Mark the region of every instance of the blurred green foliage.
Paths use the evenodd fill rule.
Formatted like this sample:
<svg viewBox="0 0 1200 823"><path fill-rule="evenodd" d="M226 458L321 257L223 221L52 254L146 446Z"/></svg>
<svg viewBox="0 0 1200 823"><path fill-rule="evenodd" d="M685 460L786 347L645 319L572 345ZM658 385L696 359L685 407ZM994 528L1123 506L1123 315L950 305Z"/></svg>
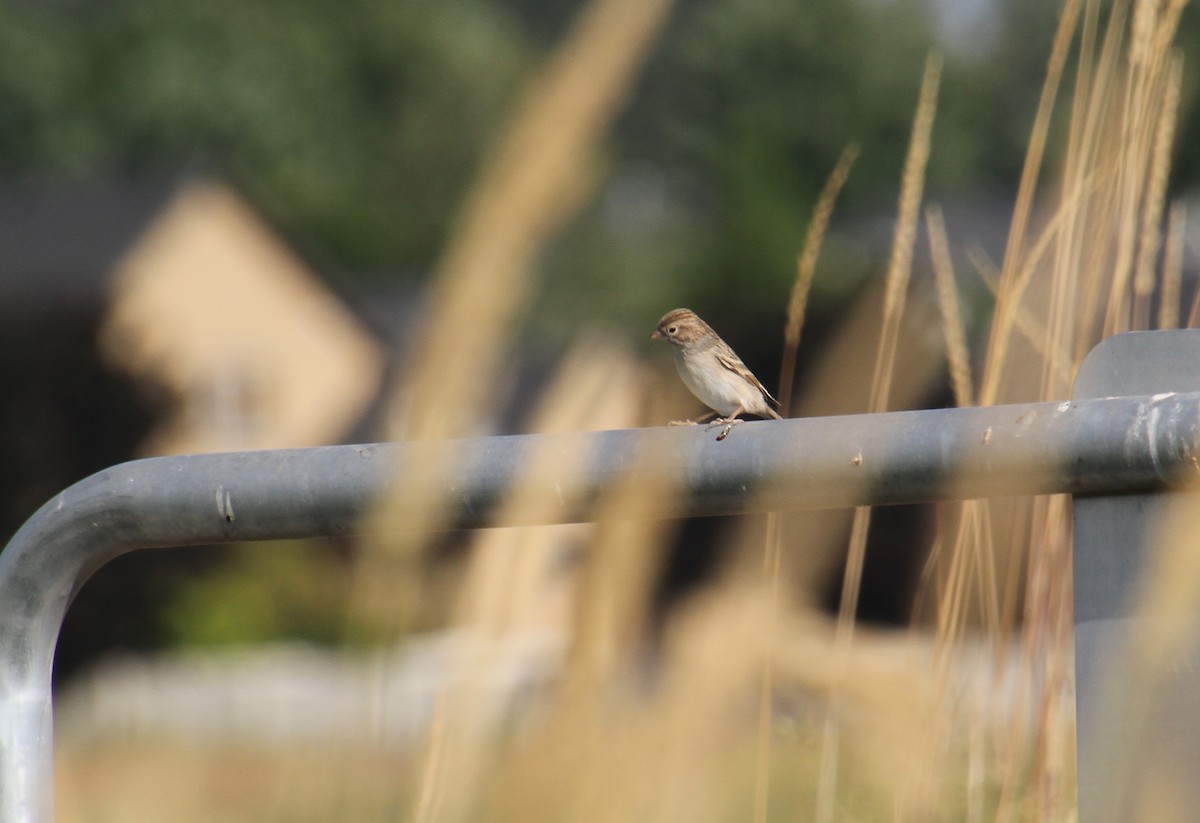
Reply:
<svg viewBox="0 0 1200 823"><path fill-rule="evenodd" d="M232 548L230 556L220 566L179 585L174 597L165 601L161 618L172 643L194 646L222 646L259 643L286 638L333 646L345 639L343 630L349 586L349 570L319 541L291 541Z"/></svg>
<svg viewBox="0 0 1200 823"><path fill-rule="evenodd" d="M834 2L798 6L788 0L747 0L738 3L704 2L684 6L668 32L615 136L613 180L603 193L599 219L583 221L576 229L578 247L567 249L572 265L551 271L547 304L569 306L568 317L588 306L617 315L644 307L656 316L673 305L692 305L708 316L722 313L755 324L780 316L794 275L794 261L816 195L845 144L858 141L865 149L843 202L850 207L875 207L894 198L924 56L933 39L927 16L918 3L869 4ZM862 264L843 268L843 279L862 276Z"/></svg>
<svg viewBox="0 0 1200 823"><path fill-rule="evenodd" d="M290 236L300 239L336 276L422 276L443 247L470 181L523 86L582 6L578 0L219 0L195 5L139 0L46 2L0 0L0 173L37 171L80 175L170 173L196 167L231 175ZM857 140L864 150L842 200L848 213L890 213L924 56L937 43L928 5L920 0L797 2L790 0L684 0L675 11L607 146L606 169L595 202L548 253L536 327L560 334L571 332L580 318L612 322L654 316L670 305L690 303L744 317L779 305L791 281L794 256L816 193L843 146ZM1055 16L1023 1L1009 5L1009 18L988 53L948 59L929 185L946 191L1012 185ZM844 274L818 282L838 295L864 271L861 257L833 238L831 269Z"/></svg>
<svg viewBox="0 0 1200 823"><path fill-rule="evenodd" d="M308 238L337 269L425 267L442 245L447 223L472 175L482 147L493 137L532 58L512 17L477 0L359 0L276 2L232 0L180 5L149 0L55 4L1 0L0 21L0 169L10 174L36 170L82 175L176 173L188 166L231 174L266 211L295 237Z"/></svg>

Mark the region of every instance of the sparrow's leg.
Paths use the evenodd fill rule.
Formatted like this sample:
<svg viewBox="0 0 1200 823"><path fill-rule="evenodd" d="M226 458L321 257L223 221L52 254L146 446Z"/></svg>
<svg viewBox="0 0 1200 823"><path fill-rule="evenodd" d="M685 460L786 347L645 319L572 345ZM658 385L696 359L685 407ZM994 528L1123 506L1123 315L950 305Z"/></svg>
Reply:
<svg viewBox="0 0 1200 823"><path fill-rule="evenodd" d="M743 408L739 407L726 417L718 417L713 422L712 426L723 426L721 433L717 436L716 440L721 441L725 439L735 425L743 421L737 418L744 412Z"/></svg>
<svg viewBox="0 0 1200 823"><path fill-rule="evenodd" d="M708 422L712 420L718 415L715 411L703 416L697 420L680 420L670 421L668 425L672 426L695 425Z"/></svg>

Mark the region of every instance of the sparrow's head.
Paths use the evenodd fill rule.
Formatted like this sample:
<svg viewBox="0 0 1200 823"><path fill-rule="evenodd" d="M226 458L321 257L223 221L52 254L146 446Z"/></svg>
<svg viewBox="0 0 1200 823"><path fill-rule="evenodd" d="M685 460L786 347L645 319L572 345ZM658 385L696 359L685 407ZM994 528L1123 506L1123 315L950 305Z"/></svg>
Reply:
<svg viewBox="0 0 1200 823"><path fill-rule="evenodd" d="M650 335L650 339L664 339L676 346L686 346L714 335L712 329L692 311L688 309L680 308L669 312L661 318L655 331Z"/></svg>

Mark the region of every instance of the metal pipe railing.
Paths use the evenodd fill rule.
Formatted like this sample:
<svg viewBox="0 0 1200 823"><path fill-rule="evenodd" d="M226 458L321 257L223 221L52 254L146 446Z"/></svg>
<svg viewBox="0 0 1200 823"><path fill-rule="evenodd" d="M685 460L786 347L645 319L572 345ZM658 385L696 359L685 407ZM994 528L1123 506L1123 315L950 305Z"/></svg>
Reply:
<svg viewBox="0 0 1200 823"><path fill-rule="evenodd" d="M746 423L720 443L704 427L482 438L454 443L452 469L429 473L432 491L448 502L446 527L485 526L517 477L538 523L586 520L591 502L634 472L676 483L683 499L677 515L843 507L1020 494L1148 492L1185 484L1197 477L1200 393ZM404 443L145 459L112 467L71 486L38 510L0 553L0 823L44 822L52 817L52 731L50 683L53 652L64 614L75 592L97 568L124 552L142 548L347 534L355 530L370 505L421 458L413 445ZM527 477L521 474L536 454L541 469ZM388 508L406 505L397 495Z"/></svg>

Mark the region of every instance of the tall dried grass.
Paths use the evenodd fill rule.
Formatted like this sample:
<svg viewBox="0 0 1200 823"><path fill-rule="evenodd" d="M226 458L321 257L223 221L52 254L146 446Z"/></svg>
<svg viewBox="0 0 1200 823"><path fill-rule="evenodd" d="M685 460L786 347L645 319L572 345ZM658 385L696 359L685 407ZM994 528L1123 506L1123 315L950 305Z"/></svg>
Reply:
<svg viewBox="0 0 1200 823"><path fill-rule="evenodd" d="M996 291L996 306L983 363L979 403L1064 398L1082 357L1107 333L1150 326L1152 298L1158 295L1161 325L1178 315L1180 251L1170 247L1159 269L1164 197L1178 96L1179 60L1169 49L1183 4L1134 1L1104 7L1097 2L1067 3L1062 13ZM1010 636L1016 641L1014 724L984 732L993 735L986 771L999 781L993 819L1054 820L1071 808L1072 729L1069 505L1064 497L1019 502L972 501L959 507L955 539L942 542L944 573L934 576L942 588L931 597L940 604L936 634L942 660L954 659L978 612L984 615L982 636L997 650L997 662L1007 660ZM1074 38L1078 56L1061 177L1053 190L1039 185L1054 104ZM1039 340L1021 340L1020 325L1040 331ZM998 531L999 515L1019 527Z"/></svg>
<svg viewBox="0 0 1200 823"><path fill-rule="evenodd" d="M376 510L371 539L362 555L353 602L358 621L368 624L408 623L421 594L413 572L427 534L442 522L445 501L438 499L429 480L452 470L456 462L452 438L479 432L488 398L495 395L513 331L534 287L537 252L579 206L594 183L598 141L625 96L636 71L672 5L670 0L597 0L589 4L539 78L533 84L465 206L452 241L437 267L421 333L412 345L408 367L395 388L388 439L412 441L417 456L396 480L396 491Z"/></svg>

